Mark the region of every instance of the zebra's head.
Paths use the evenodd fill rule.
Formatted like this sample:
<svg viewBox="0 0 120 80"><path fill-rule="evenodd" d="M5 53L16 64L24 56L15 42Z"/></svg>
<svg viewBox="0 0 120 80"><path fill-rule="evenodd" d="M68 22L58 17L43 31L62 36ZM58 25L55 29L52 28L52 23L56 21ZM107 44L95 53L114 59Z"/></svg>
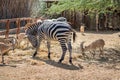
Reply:
<svg viewBox="0 0 120 80"><path fill-rule="evenodd" d="M25 33L28 31L32 32L37 31L38 27L43 23L41 22L36 22L32 23L27 23L24 28ZM29 29L30 29L30 30L29 31Z"/></svg>
<svg viewBox="0 0 120 80"><path fill-rule="evenodd" d="M27 37L33 47L37 47L37 36L31 35L27 35Z"/></svg>

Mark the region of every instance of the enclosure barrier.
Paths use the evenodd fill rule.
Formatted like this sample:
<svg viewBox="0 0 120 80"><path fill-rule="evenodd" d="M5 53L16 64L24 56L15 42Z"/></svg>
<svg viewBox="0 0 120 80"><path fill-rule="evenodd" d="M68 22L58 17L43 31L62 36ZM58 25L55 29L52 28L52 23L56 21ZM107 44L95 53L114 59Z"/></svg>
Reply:
<svg viewBox="0 0 120 80"><path fill-rule="evenodd" d="M9 37L10 25L11 22L15 22L17 27L16 29L15 27L16 33L16 38L20 32L20 30L22 27L20 25L21 20L22 21L26 21L27 23L36 22L37 20L38 19L42 19L44 18L13 18L11 19L2 19L1 18L0 23L5 23L6 25L6 30L5 31L1 31L0 34L0 35L3 34L4 34L6 39L7 38Z"/></svg>

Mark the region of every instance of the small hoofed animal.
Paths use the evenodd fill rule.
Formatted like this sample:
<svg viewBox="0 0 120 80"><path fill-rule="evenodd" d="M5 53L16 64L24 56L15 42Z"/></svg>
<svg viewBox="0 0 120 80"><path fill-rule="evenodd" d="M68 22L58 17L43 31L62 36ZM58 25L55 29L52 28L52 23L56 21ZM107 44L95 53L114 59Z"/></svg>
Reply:
<svg viewBox="0 0 120 80"><path fill-rule="evenodd" d="M15 38L8 39L4 39L4 41L8 41L6 43L2 42L2 39L0 38L1 39L0 44L0 52L2 59L1 63L2 62L4 64L5 64L4 61L4 53L5 53L12 49L14 50L15 47L14 47L16 43L15 40L16 42Z"/></svg>
<svg viewBox="0 0 120 80"><path fill-rule="evenodd" d="M80 45L80 46L83 56L87 56L85 54L86 51L88 51L93 54L93 59L95 55L95 51L98 49L100 52L99 56L100 58L102 54L103 56L103 50L105 43L106 42L102 39L97 39L99 40L96 40L87 46L83 47L83 44L86 42L82 42Z"/></svg>

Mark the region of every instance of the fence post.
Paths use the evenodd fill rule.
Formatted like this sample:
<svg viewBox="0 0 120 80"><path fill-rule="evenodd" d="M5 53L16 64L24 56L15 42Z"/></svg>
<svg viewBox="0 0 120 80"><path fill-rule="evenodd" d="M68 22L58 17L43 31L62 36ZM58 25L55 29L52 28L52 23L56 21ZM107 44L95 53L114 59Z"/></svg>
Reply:
<svg viewBox="0 0 120 80"><path fill-rule="evenodd" d="M9 36L9 30L10 22L11 21L7 20L6 25L6 31L5 38L8 38Z"/></svg>
<svg viewBox="0 0 120 80"><path fill-rule="evenodd" d="M16 22L17 27L16 38L18 38L18 34L20 33L20 20L19 18Z"/></svg>
<svg viewBox="0 0 120 80"><path fill-rule="evenodd" d="M30 23L31 21L31 19L29 19L28 18L27 23Z"/></svg>

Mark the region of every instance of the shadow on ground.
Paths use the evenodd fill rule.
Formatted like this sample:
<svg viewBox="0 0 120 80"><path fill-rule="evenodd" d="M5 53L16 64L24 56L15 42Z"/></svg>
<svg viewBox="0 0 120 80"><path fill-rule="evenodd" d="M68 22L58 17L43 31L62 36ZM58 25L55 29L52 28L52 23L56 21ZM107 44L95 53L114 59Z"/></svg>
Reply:
<svg viewBox="0 0 120 80"><path fill-rule="evenodd" d="M12 67L18 67L16 65L4 64L0 64L1 67L7 66Z"/></svg>
<svg viewBox="0 0 120 80"><path fill-rule="evenodd" d="M78 70L84 68L80 65L76 66L77 65L70 65L72 64L68 65L70 64L59 63L53 60L48 59L50 60L45 60L38 57L36 57L35 60L39 60L45 62L47 64L57 67L69 70Z"/></svg>

